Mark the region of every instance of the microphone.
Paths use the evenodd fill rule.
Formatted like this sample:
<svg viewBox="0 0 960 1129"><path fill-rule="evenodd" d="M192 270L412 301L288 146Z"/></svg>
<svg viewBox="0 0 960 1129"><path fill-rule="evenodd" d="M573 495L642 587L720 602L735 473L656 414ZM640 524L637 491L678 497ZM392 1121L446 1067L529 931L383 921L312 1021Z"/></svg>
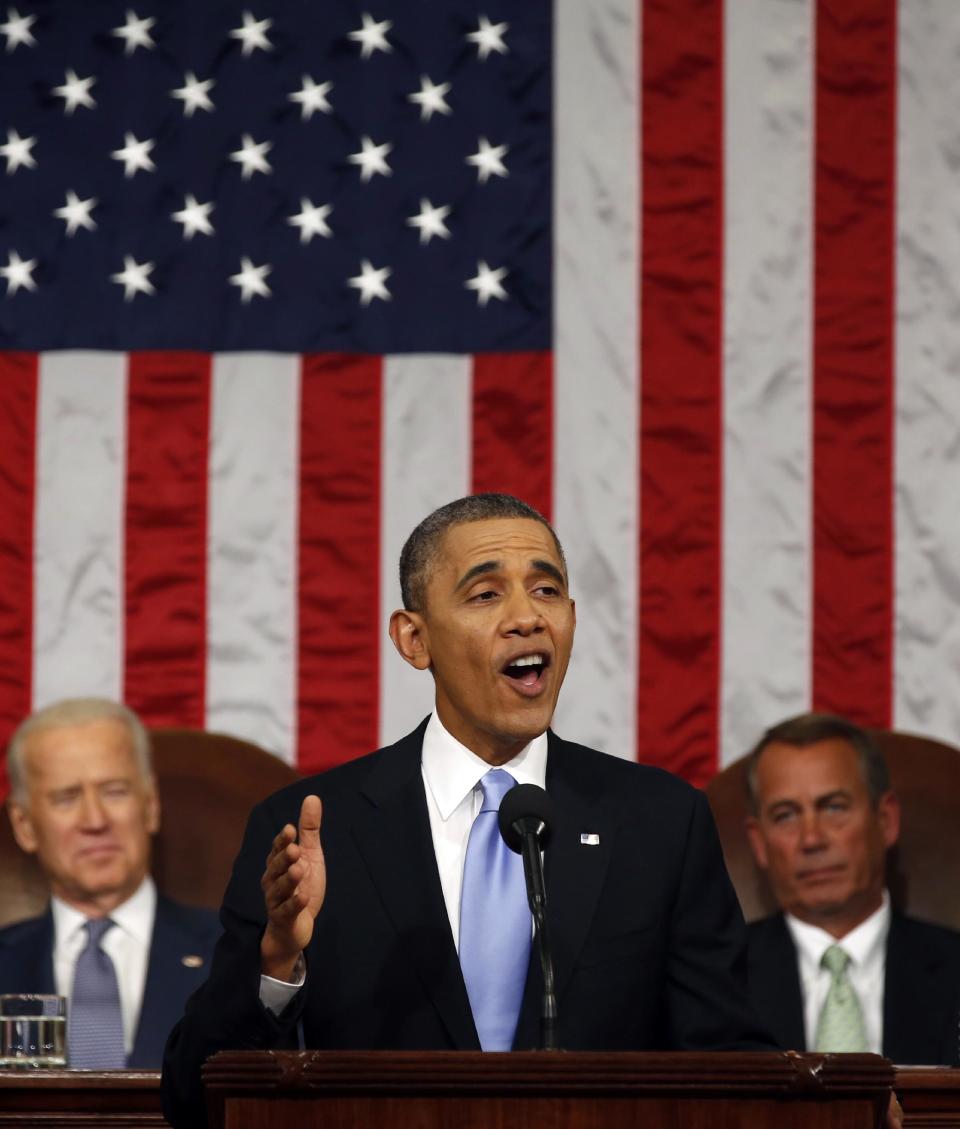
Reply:
<svg viewBox="0 0 960 1129"><path fill-rule="evenodd" d="M522 855L529 907L534 920L536 941L543 979L540 1021L540 1042L542 1050L557 1050L557 1007L554 970L550 945L546 912L546 895L541 852L550 842L552 824L555 820L553 803L544 789L532 784L518 784L508 791L501 801L498 818L501 835L509 848Z"/></svg>

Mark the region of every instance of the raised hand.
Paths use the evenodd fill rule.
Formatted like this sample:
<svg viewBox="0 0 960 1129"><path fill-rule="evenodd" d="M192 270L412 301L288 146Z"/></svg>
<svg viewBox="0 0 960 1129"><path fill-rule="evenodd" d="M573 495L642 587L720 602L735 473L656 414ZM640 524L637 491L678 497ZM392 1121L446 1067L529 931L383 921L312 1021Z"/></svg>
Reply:
<svg viewBox="0 0 960 1129"><path fill-rule="evenodd" d="M323 903L326 886L325 862L320 842L321 802L317 795L308 795L303 799L297 828L288 823L274 839L261 880L268 920L261 944L261 972L276 979L290 980L298 958L312 937L315 919Z"/></svg>

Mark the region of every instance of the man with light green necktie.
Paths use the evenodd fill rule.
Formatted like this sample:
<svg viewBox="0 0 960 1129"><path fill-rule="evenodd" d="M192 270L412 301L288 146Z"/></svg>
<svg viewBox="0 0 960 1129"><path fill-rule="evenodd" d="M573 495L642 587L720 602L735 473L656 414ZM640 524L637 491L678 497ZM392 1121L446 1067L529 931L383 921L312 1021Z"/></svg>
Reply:
<svg viewBox="0 0 960 1129"><path fill-rule="evenodd" d="M845 1052L879 1052L899 1063L956 1064L958 1057L958 1002L960 998L960 933L909 918L893 909L885 880L887 851L898 841L901 812L882 755L869 734L844 718L823 714L805 714L769 729L753 751L747 766L752 813L746 826L756 861L768 877L782 912L748 926L749 979L754 1005L784 1048Z"/></svg>

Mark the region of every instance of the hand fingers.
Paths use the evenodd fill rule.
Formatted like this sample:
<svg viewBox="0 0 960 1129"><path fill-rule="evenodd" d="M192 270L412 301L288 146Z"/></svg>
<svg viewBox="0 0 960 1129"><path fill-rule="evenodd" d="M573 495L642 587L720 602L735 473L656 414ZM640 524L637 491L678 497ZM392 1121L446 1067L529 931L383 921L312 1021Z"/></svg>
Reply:
<svg viewBox="0 0 960 1129"><path fill-rule="evenodd" d="M288 896L277 901L272 905L268 905L268 917L276 925L282 925L294 920L306 906L309 898L297 888L290 892Z"/></svg>
<svg viewBox="0 0 960 1129"><path fill-rule="evenodd" d="M297 867L294 882L299 881L303 874L304 868L296 865L300 862L301 854L300 848L294 844L288 844L283 851L269 857L261 879L261 885L264 889L268 886L283 878L290 872L292 868Z"/></svg>
<svg viewBox="0 0 960 1129"><path fill-rule="evenodd" d="M311 794L304 798L301 808L298 827L298 840L302 849L320 849L320 828L322 813L322 805L318 796Z"/></svg>
<svg viewBox="0 0 960 1129"><path fill-rule="evenodd" d="M277 909L299 892L299 885L304 870L298 864L294 864L288 871L268 881L265 875L262 885L265 903L268 913L272 916Z"/></svg>
<svg viewBox="0 0 960 1129"><path fill-rule="evenodd" d="M296 828L291 824L286 824L272 841L268 861L276 855L284 850L287 845L296 841Z"/></svg>

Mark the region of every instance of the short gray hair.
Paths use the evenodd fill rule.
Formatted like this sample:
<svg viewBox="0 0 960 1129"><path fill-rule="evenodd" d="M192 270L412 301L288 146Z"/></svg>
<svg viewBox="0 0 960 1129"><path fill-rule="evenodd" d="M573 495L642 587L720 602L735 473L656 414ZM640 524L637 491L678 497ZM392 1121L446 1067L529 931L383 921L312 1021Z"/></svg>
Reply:
<svg viewBox="0 0 960 1129"><path fill-rule="evenodd" d="M880 748L866 730L841 716L827 713L805 713L781 722L767 730L748 755L746 777L749 799L754 814L758 814L760 806L758 771L760 757L765 748L774 743L780 743L798 748L805 748L829 739L841 739L847 741L857 754L861 775L867 788L871 803L875 807L883 794L891 789L888 767Z"/></svg>
<svg viewBox="0 0 960 1129"><path fill-rule="evenodd" d="M116 720L125 725L129 734L138 769L146 781L153 773L149 734L138 716L126 706L110 699L89 697L62 700L51 704L29 715L16 729L8 745L7 768L10 785L10 799L21 804L26 802L28 792L25 763L25 752L30 737L38 731L56 729L102 720Z"/></svg>
<svg viewBox="0 0 960 1129"><path fill-rule="evenodd" d="M490 519L519 518L537 521L551 533L565 575L567 570L565 557L557 535L547 519L533 507L512 495L497 493L480 493L457 499L435 510L419 523L407 539L400 556L399 573L403 607L409 611L423 612L425 602L426 589L441 541L450 528L463 524Z"/></svg>

